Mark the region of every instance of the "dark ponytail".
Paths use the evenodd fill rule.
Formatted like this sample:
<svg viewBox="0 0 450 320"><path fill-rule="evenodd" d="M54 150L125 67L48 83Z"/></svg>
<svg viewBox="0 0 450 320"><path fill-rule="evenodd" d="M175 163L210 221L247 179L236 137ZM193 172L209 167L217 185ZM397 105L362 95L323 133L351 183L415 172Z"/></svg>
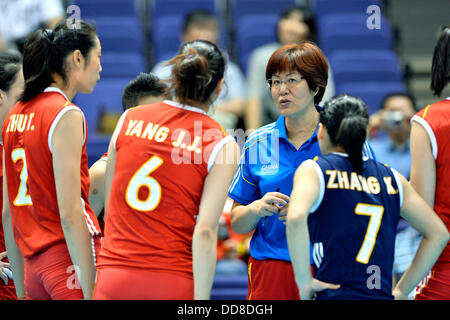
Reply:
<svg viewBox="0 0 450 320"><path fill-rule="evenodd" d="M349 156L349 160L357 171L361 172L363 168L362 150L367 136L368 116L367 108L364 102L359 98L343 94L333 98L325 103L324 107L320 110L320 122L325 126L330 137L331 143L336 146L341 146Z"/></svg>
<svg viewBox="0 0 450 320"><path fill-rule="evenodd" d="M0 90L5 92L9 91L11 87L14 83L21 68L21 58L19 54L15 52L9 51L2 51L0 54Z"/></svg>
<svg viewBox="0 0 450 320"><path fill-rule="evenodd" d="M39 29L32 33L26 41L24 48L23 69L25 84L24 92L20 100L23 101L28 101L32 99L40 93L54 81L52 74L54 73L60 75L64 81L67 81L67 70L65 60L67 56L76 50L80 50L83 56L88 60L90 51L95 45L95 30L93 26L83 21L77 21L73 28L69 28L66 20L62 20L51 30Z"/></svg>
<svg viewBox="0 0 450 320"><path fill-rule="evenodd" d="M449 82L450 80L450 26L442 26L439 33L437 43L434 50L432 62L432 70L431 83L430 87L434 95L440 96L442 91Z"/></svg>
<svg viewBox="0 0 450 320"><path fill-rule="evenodd" d="M26 41L24 49L24 55L23 70L25 82L25 86L23 95L20 100L25 101L30 100L46 88L49 84L53 82L50 69L50 63L52 39L49 37L49 33L45 30L41 29L34 32Z"/></svg>
<svg viewBox="0 0 450 320"><path fill-rule="evenodd" d="M212 103L211 99L213 91L216 89L219 81L223 78L226 64L226 57L215 44L204 40L197 40L191 42L183 43L178 54L166 64L173 65L170 82L177 98L182 104L188 104L197 102L204 103Z"/></svg>
<svg viewBox="0 0 450 320"><path fill-rule="evenodd" d="M366 139L367 127L368 121L364 117L355 115L353 116L347 116L343 119L341 123L335 140L337 145L341 145L349 156L349 160L359 173L363 168L362 151L363 145Z"/></svg>

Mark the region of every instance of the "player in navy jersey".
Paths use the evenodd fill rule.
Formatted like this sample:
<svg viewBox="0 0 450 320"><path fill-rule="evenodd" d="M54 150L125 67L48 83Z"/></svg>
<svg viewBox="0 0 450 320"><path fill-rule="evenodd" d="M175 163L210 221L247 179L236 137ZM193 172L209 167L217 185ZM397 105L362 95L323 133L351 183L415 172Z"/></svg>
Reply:
<svg viewBox="0 0 450 320"><path fill-rule="evenodd" d="M313 255L314 277L321 281L339 284L340 288L336 290L326 290L316 293L316 299L406 299L409 293L431 268L449 240L449 235L444 225L436 214L414 190L403 176L391 168L371 159L363 159L361 152L366 137L368 120L367 108L361 99L346 95L340 95L328 101L320 112L318 138L322 156L304 162L296 172L287 215L287 234L288 246L301 299L310 299L314 292L310 267L310 240L313 247ZM396 229L400 215L424 236L413 263L400 280L396 287L392 291L392 272Z"/></svg>

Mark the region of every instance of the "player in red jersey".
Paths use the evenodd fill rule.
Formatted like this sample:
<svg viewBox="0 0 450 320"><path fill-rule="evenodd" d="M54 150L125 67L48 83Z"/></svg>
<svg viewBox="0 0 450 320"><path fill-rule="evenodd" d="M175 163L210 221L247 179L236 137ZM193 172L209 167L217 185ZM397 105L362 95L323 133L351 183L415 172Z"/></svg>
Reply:
<svg viewBox="0 0 450 320"><path fill-rule="evenodd" d="M140 73L136 78L130 81L124 89L122 95L122 106L124 111L132 107L159 102L169 97L168 86L155 75L151 73ZM106 153L90 167L89 172L91 180L89 194L89 203L97 216L102 230L104 224L103 220L104 204L104 186L107 158L107 153Z"/></svg>
<svg viewBox="0 0 450 320"><path fill-rule="evenodd" d="M3 124L6 115L19 98L20 94L22 94L24 82L20 58L21 57L17 54L6 52L0 52L0 124ZM3 227L0 218L0 300L16 300L15 287L12 279L9 278L11 275L10 267L7 258L6 249L4 240ZM3 144L0 144L0 163L2 163ZM0 168L0 185L2 189L3 172ZM0 203L0 209L3 206L2 197Z"/></svg>
<svg viewBox="0 0 450 320"><path fill-rule="evenodd" d="M106 216L105 233L99 257L95 299L209 299L215 271L218 223L227 195L227 190L237 166L239 155L239 148L231 135L227 134L218 123L205 114L222 89L226 58L217 46L207 41L194 41L183 44L178 55L168 62L173 65L171 81L174 98L160 103L141 106L126 111L121 118L112 137L108 151L105 191Z"/></svg>
<svg viewBox="0 0 450 320"><path fill-rule="evenodd" d="M418 192L437 213L450 231L450 142L448 138L450 134L450 97L445 99L430 105L420 111L412 118L411 141L411 156L412 160L411 175L411 183ZM415 299L420 300L428 300L432 299L445 300L450 300L450 245L448 244L427 276L417 287ZM449 82L450 66L450 27L446 26L441 29L439 38L434 50L432 65L432 73L431 88L434 95L440 96L443 90Z"/></svg>
<svg viewBox="0 0 450 320"><path fill-rule="evenodd" d="M91 299L95 278L95 254L100 245L100 229L95 215L88 203L89 177L86 152L87 126L82 111L70 102L77 92L90 93L99 79L101 47L94 28L83 21L75 21L73 28L64 19L51 30L38 30L32 34L25 44L23 63L25 86L23 95L7 116L2 129L4 148L3 219L6 246L19 298L38 299Z"/></svg>

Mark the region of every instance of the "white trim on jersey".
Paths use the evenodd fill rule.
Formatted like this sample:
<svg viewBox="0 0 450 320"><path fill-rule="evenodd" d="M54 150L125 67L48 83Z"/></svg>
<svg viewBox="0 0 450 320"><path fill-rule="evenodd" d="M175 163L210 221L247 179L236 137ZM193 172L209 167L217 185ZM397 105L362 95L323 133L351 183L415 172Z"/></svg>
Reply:
<svg viewBox="0 0 450 320"><path fill-rule="evenodd" d="M317 268L319 268L322 262L323 256L324 258L323 247L323 242L313 243L313 256L314 264L315 264Z"/></svg>
<svg viewBox="0 0 450 320"><path fill-rule="evenodd" d="M423 126L429 137L432 146L432 150L433 156L435 160L437 159L438 151L437 141L434 133L431 127L427 121L421 117L417 115L414 115L411 119L411 124L414 120L415 121L421 125Z"/></svg>
<svg viewBox="0 0 450 320"><path fill-rule="evenodd" d="M400 177L399 173L393 168L391 167L389 167L393 173L394 176L397 184L399 193L400 207L401 208L403 204L403 199L404 195L403 186Z"/></svg>
<svg viewBox="0 0 450 320"><path fill-rule="evenodd" d="M163 103L185 110L191 111L207 115L207 113L203 110L197 107L186 105L173 101L169 100L164 100Z"/></svg>
<svg viewBox="0 0 450 320"><path fill-rule="evenodd" d="M97 256L95 248L95 243L94 238L91 234L91 243L93 258L94 266L97 267L97 259L96 261Z"/></svg>
<svg viewBox="0 0 450 320"><path fill-rule="evenodd" d="M80 197L82 205L82 209L88 229L91 235L92 236L99 235L100 233L96 228L91 218L87 212L86 209L85 205L85 201L81 198Z"/></svg>
<svg viewBox="0 0 450 320"><path fill-rule="evenodd" d="M317 174L317 176L319 180L319 194L317 199L313 205L310 211L310 213L312 213L317 210L321 203L323 199L325 191L325 182L324 178L323 173L320 167L317 163L316 161L309 159L310 160L305 160L304 163L311 163L313 166Z"/></svg>
<svg viewBox="0 0 450 320"><path fill-rule="evenodd" d="M82 210L85 217L85 221L90 234L92 250L94 266L96 266L97 260L96 262L96 257L97 255L95 249L95 245L94 236L96 236L100 235L100 233L95 226L91 218L87 212L86 210L85 201L81 197Z"/></svg>
<svg viewBox="0 0 450 320"><path fill-rule="evenodd" d="M433 272L431 269L419 283L414 290L413 296L414 294L414 296L421 293L424 288L428 285L429 279L433 276Z"/></svg>
<svg viewBox="0 0 450 320"><path fill-rule="evenodd" d="M117 152L116 142L119 134L122 129L122 128L126 115L130 109L127 109L122 115L119 120L116 126L116 128L112 136L111 140L113 144L115 151Z"/></svg>
<svg viewBox="0 0 450 320"><path fill-rule="evenodd" d="M252 139L256 138L256 137L266 133L268 134L270 132L274 131L276 122L269 124L262 127L256 130L249 135L246 142L246 145L250 145L252 143Z"/></svg>
<svg viewBox="0 0 450 320"><path fill-rule="evenodd" d="M64 96L64 98L68 101L70 101L70 99L68 99L68 98L62 90L56 87L48 87L42 92L57 92Z"/></svg>
<svg viewBox="0 0 450 320"><path fill-rule="evenodd" d="M332 152L329 154L334 154L344 157L348 157L350 156L346 153L338 152Z"/></svg>
<svg viewBox="0 0 450 320"><path fill-rule="evenodd" d="M228 135L225 137L215 145L212 151L208 160L208 162L207 171L209 172L211 168L214 164L217 156L219 152L226 143L234 139L233 136L229 135Z"/></svg>
<svg viewBox="0 0 450 320"><path fill-rule="evenodd" d="M367 139L366 139L363 145L363 154L362 158L364 162L365 161L369 159L372 159L377 156L372 153L373 151L370 146Z"/></svg>
<svg viewBox="0 0 450 320"><path fill-rule="evenodd" d="M51 153L53 152L52 145L52 137L57 124L64 115L67 112L71 110L75 110L81 113L83 118L83 141L82 145L84 145L86 138L85 118L83 112L78 107L72 106L67 106L60 111L51 124L48 136L48 145Z"/></svg>
<svg viewBox="0 0 450 320"><path fill-rule="evenodd" d="M240 157L240 161L236 172L231 184L230 188L229 189L229 193L232 193L234 188L236 184L239 180L239 178L241 174L241 164L244 160L244 153L242 153Z"/></svg>
<svg viewBox="0 0 450 320"><path fill-rule="evenodd" d="M362 160L364 161L366 161L373 158L370 156L372 155L369 148L368 149L367 141L366 141L363 146L363 151ZM338 152L332 152L329 154L335 154L344 157L348 158L350 156L346 153ZM366 153L368 154L365 154Z"/></svg>

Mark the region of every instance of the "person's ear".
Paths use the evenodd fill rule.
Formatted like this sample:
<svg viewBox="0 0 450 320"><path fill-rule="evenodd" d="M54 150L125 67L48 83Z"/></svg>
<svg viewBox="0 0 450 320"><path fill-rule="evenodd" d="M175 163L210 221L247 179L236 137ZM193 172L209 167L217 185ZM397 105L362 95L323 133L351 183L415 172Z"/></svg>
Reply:
<svg viewBox="0 0 450 320"><path fill-rule="evenodd" d="M77 69L79 68L83 68L84 66L84 61L85 59L80 50L76 49L72 54L70 58L72 63Z"/></svg>
<svg viewBox="0 0 450 320"><path fill-rule="evenodd" d="M314 97L315 96L316 96L320 88L320 87L317 86L315 90L311 90L312 93Z"/></svg>
<svg viewBox="0 0 450 320"><path fill-rule="evenodd" d="M6 99L7 99L6 94L3 90L0 89L0 107L5 103Z"/></svg>
<svg viewBox="0 0 450 320"><path fill-rule="evenodd" d="M319 122L318 132L317 135L317 139L319 140L323 140L325 135L325 130L326 130L323 124Z"/></svg>
<svg viewBox="0 0 450 320"><path fill-rule="evenodd" d="M224 82L224 78L222 78L218 83L216 90L216 94L219 95L222 89Z"/></svg>

